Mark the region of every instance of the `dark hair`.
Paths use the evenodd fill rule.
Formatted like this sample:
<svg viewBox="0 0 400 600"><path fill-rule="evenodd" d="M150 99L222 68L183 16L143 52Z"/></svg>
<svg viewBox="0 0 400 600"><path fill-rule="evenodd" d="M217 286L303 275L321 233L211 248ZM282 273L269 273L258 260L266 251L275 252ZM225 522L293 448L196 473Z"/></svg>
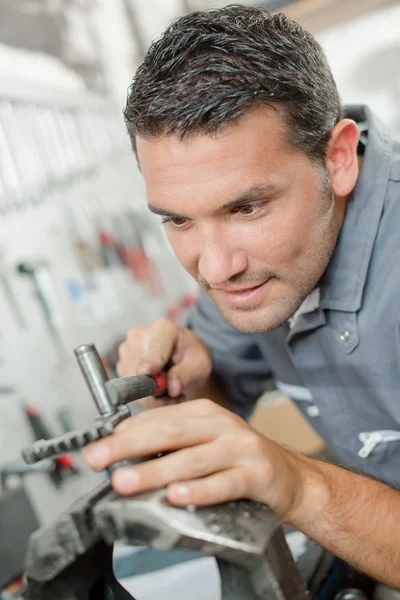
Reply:
<svg viewBox="0 0 400 600"><path fill-rule="evenodd" d="M337 88L323 50L315 38L297 23L280 13L272 14L263 9L236 5L231 5L221 9L191 13L176 20L168 27L160 39L152 44L129 89L124 113L128 132L136 152L135 135L147 137L175 134L182 138L192 135L217 131L259 105L266 104L276 108L279 104L289 127L291 143L317 162L323 162L332 127L344 116Z"/></svg>

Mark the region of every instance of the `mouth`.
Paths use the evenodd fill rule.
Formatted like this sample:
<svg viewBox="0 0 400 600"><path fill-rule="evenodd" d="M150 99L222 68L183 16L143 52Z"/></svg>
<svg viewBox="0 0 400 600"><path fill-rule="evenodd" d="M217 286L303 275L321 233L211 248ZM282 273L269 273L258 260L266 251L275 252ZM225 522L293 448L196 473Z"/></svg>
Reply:
<svg viewBox="0 0 400 600"><path fill-rule="evenodd" d="M257 305L261 300L266 288L270 281L270 278L255 287L239 290L227 291L219 289L217 290L213 290L213 294L218 296L233 307L244 308Z"/></svg>

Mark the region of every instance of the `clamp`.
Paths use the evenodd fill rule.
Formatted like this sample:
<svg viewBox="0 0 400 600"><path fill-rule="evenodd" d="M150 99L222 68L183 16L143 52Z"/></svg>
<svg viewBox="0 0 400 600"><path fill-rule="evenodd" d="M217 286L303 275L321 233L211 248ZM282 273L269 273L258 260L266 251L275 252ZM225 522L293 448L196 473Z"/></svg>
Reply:
<svg viewBox="0 0 400 600"><path fill-rule="evenodd" d="M112 567L113 545L117 541L132 545L146 546L160 550L183 548L215 556L221 574L221 596L223 600L305 600L308 592L288 547L281 527L275 515L267 506L250 501L240 501L209 507L194 507L178 508L169 503L163 489L125 497L118 496L107 481L80 499L53 522L40 528L31 536L27 554L26 566L27 600L132 600L131 596L116 580ZM132 414L127 405L130 401L154 394L166 394L166 379L140 376L109 380L96 348L92 345L76 348L75 354L99 412L98 422L93 428L38 442L23 451L24 458L30 464L76 449L113 432L116 425ZM117 469L120 463L111 466Z"/></svg>

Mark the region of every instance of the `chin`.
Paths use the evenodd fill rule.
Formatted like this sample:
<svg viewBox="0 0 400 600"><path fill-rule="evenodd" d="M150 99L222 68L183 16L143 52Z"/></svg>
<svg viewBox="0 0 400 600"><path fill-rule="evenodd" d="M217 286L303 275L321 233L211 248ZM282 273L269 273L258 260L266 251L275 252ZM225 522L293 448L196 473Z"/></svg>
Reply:
<svg viewBox="0 0 400 600"><path fill-rule="evenodd" d="M243 333L255 334L268 332L278 328L284 324L292 315L296 311L284 312L282 309L278 310L274 307L257 306L259 307L250 307L245 310L235 309L223 307L219 307L222 315L227 322L235 329Z"/></svg>

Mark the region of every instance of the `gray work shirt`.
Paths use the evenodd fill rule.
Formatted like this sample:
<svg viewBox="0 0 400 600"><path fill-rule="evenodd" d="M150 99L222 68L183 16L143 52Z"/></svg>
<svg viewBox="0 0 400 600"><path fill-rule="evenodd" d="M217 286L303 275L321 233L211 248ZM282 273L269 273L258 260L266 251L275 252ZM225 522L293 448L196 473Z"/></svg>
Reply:
<svg viewBox="0 0 400 600"><path fill-rule="evenodd" d="M209 345L213 355L215 374L234 411L245 418L249 417L262 389L266 376L271 373L278 388L290 396L339 461L393 483L400 484L400 145L392 140L387 129L367 106L348 107L347 115L359 123L365 145L364 160L353 196L348 205L346 216L333 256L320 282L290 321L272 332L260 334L243 334L230 327L224 320L215 304L206 294L201 294L189 326Z"/></svg>

